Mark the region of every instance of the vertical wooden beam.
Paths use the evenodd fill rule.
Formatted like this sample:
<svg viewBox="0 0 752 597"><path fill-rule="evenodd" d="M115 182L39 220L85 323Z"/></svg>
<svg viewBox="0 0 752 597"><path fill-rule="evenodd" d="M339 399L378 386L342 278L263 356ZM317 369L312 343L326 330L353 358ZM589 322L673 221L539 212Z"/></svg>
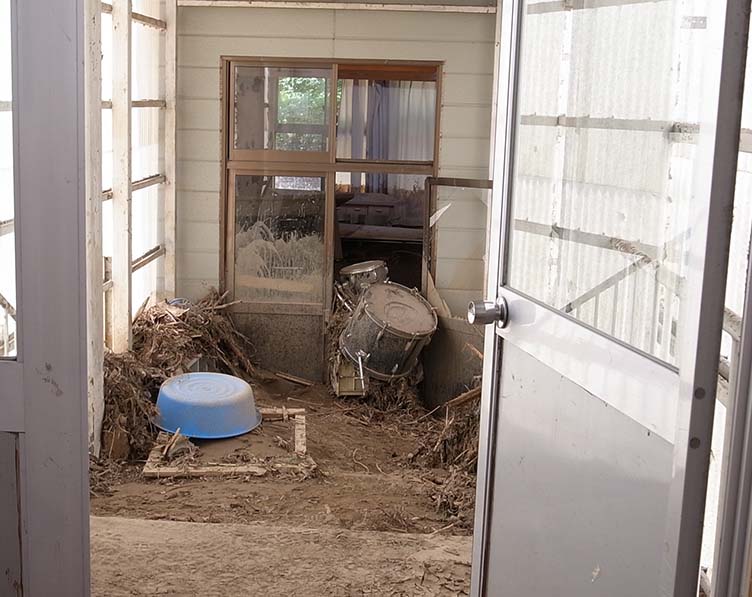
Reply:
<svg viewBox="0 0 752 597"><path fill-rule="evenodd" d="M163 215L165 256L164 265L164 293L169 298L175 298L177 282L176 257L176 111L177 89L177 0L166 0L164 19L166 23L165 40L165 99L166 103L165 114L164 164L166 180L164 190L164 204Z"/></svg>
<svg viewBox="0 0 752 597"><path fill-rule="evenodd" d="M102 420L104 409L103 386L103 360L104 356L103 329L103 299L102 284L103 280L101 174L102 109L101 104L101 0L86 0L86 23L84 32L86 52L85 93L86 114L85 119L85 162L88 167L86 179L86 236L87 258L87 314L88 412L89 451L99 456Z"/></svg>
<svg viewBox="0 0 752 597"><path fill-rule="evenodd" d="M131 322L132 295L131 289L132 236L131 191L132 156L131 151L131 88L132 0L120 0L113 3L112 13L113 77L112 101L113 147L113 256L112 264L113 282L112 296L113 350L118 353L128 350L132 343Z"/></svg>

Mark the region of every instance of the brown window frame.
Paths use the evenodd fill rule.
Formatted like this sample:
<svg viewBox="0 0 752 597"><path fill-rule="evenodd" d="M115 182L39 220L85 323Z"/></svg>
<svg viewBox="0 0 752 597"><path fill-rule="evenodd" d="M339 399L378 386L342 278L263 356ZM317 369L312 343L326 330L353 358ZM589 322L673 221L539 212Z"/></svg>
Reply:
<svg viewBox="0 0 752 597"><path fill-rule="evenodd" d="M242 173L269 175L289 174L326 176L325 220L325 262L327 266L325 277L324 304L320 306L325 325L331 313L334 260L335 178L337 173L360 172L438 176L442 93L443 61L422 61L286 58L222 56L220 60L221 72L220 86L221 108L221 147L220 286L222 292L234 293L234 211L229 211L234 205L234 189L230 189L230 182L235 175ZM336 159L337 86L340 78L428 81L436 81L436 99L433 160L428 161L360 160ZM300 152L269 150L234 150L234 68L244 66L332 70L328 107L329 145L327 152ZM427 291L427 274L434 274L434 261L432 257L433 233L429 225L430 215L435 209L435 198L428 192L425 198L423 230L423 262L422 291ZM301 304L300 308L308 314L318 313L319 304ZM295 312L295 304L284 306L285 312ZM258 304L253 312L259 312L266 307Z"/></svg>

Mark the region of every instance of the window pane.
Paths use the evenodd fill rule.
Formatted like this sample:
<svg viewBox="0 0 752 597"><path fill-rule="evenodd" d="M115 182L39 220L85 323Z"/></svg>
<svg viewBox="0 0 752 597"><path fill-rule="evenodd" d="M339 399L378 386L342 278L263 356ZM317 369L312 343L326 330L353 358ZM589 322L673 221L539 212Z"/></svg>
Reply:
<svg viewBox="0 0 752 597"><path fill-rule="evenodd" d="M0 0L0 357L11 357L16 355L16 327L15 320L16 298L15 237L14 216L13 136L12 105L12 78L10 0Z"/></svg>
<svg viewBox="0 0 752 597"><path fill-rule="evenodd" d="M234 148L240 150L264 150L326 152L329 146L329 94L331 75L328 69L298 69L242 66L235 69L235 131Z"/></svg>
<svg viewBox="0 0 752 597"><path fill-rule="evenodd" d="M102 87L102 100L112 100L112 60L113 56L112 35L112 15L108 13L102 13L101 18L101 44L102 60L101 65Z"/></svg>
<svg viewBox="0 0 752 597"><path fill-rule="evenodd" d="M290 303L323 303L324 291L324 243L325 181L324 177L266 176L236 175L235 180L235 298L259 302L279 301Z"/></svg>
<svg viewBox="0 0 752 597"><path fill-rule="evenodd" d="M156 99L164 98L164 77L159 75L164 61L164 35L160 30L134 22L132 28L132 86L131 95L133 100Z"/></svg>
<svg viewBox="0 0 752 597"><path fill-rule="evenodd" d="M136 259L162 242L161 226L159 226L162 185L156 185L133 192L132 197L132 257Z"/></svg>
<svg viewBox="0 0 752 597"><path fill-rule="evenodd" d="M426 215L425 175L404 175L381 173L341 173L337 174L336 196L336 224L341 256L334 265L336 271L350 264L377 259L384 261L388 267L390 279L411 288L421 288L423 228Z"/></svg>
<svg viewBox="0 0 752 597"><path fill-rule="evenodd" d="M132 180L135 181L158 174L162 171L161 165L163 156L160 132L163 125L164 111L158 108L132 108L132 136L131 140L132 148Z"/></svg>
<svg viewBox="0 0 752 597"><path fill-rule="evenodd" d="M670 1L547 13L528 12L523 29L518 131L512 202L513 229L507 282L513 287L604 332L672 364L676 361L680 307L688 244L693 176L699 165L699 154L691 135L672 134L688 123L699 123L704 54L710 32L705 28L686 28L683 2ZM704 18L714 3L699 2L692 18Z"/></svg>
<svg viewBox="0 0 752 597"><path fill-rule="evenodd" d="M339 81L338 92L337 143L337 158L400 161L432 161L434 152L436 107L436 83L431 81L410 81L358 80L347 79Z"/></svg>

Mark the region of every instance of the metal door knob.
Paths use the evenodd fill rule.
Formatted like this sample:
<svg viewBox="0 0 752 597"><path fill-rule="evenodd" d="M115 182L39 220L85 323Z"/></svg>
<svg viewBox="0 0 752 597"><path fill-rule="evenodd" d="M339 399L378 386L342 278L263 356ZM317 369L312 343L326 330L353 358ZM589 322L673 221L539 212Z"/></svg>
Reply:
<svg viewBox="0 0 752 597"><path fill-rule="evenodd" d="M506 300L502 297L499 297L496 302L490 301L470 302L468 306L467 320L470 324L481 325L485 325L497 323L503 328L508 324L508 308Z"/></svg>

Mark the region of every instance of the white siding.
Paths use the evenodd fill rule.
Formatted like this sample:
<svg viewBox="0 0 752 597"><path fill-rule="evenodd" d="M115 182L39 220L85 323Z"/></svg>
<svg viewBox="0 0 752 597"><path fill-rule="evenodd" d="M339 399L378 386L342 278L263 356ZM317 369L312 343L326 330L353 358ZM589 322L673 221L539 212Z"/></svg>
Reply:
<svg viewBox="0 0 752 597"><path fill-rule="evenodd" d="M178 73L178 293L195 299L211 285L218 285L220 185L220 55L426 60L445 60L441 121L440 175L487 179L491 110L495 15L448 13L373 12L322 10L195 8L184 7L179 10ZM440 207L452 201L452 206L439 221L437 235L439 261L437 273L437 286L455 314L463 314L468 298L477 296L483 288L483 263L485 216L482 194L444 188L440 193Z"/></svg>

